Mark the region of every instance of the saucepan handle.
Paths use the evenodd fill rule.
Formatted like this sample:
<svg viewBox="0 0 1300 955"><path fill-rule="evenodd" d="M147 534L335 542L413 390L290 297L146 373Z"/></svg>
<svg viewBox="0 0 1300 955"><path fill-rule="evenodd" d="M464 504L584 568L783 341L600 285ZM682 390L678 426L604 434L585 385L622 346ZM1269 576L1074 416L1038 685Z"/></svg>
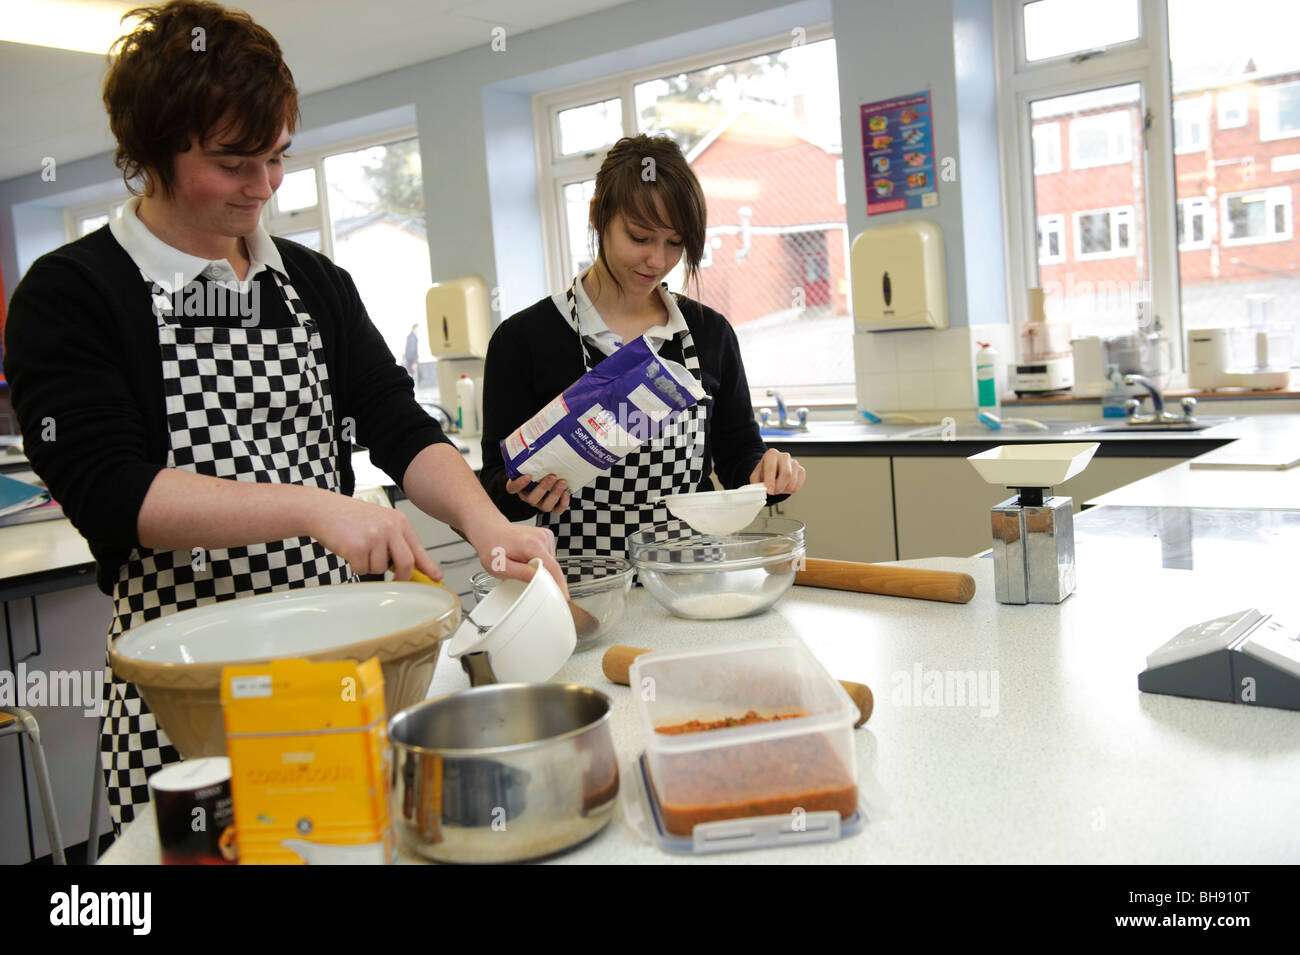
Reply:
<svg viewBox="0 0 1300 955"><path fill-rule="evenodd" d="M475 687L492 684L499 682L492 669L488 651L477 651L464 654L460 657L461 666L470 678L471 686Z"/></svg>

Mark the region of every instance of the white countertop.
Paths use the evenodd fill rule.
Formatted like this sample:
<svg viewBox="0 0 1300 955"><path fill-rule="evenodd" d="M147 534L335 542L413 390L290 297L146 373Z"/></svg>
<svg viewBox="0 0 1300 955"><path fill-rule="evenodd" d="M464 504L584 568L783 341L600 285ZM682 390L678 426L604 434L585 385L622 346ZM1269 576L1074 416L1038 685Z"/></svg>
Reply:
<svg viewBox="0 0 1300 955"><path fill-rule="evenodd" d="M1230 463L1237 467L1220 469L1192 468L1190 462L1184 462L1123 487L1084 502L1088 505L1138 506L1300 510L1300 467L1283 470L1259 470L1241 469L1241 465L1254 462L1264 466L1283 457L1300 457L1300 415L1256 415L1231 423L1236 441L1193 459L1198 464Z"/></svg>
<svg viewBox="0 0 1300 955"><path fill-rule="evenodd" d="M0 528L0 581L18 577L92 564L94 559L84 538L66 517ZM359 451L352 454L356 497L376 503L387 500L387 495L375 493L393 485L391 477L370 462L368 452ZM470 447L470 454L465 457L472 468L481 456L477 444L468 445L461 441L460 446ZM35 480L35 475L27 471L8 475L19 480Z"/></svg>
<svg viewBox="0 0 1300 955"><path fill-rule="evenodd" d="M1185 626L1253 605L1291 621L1300 620L1293 566L1236 564L1210 572L1135 568L1115 560L1115 546L1083 540L1078 547L1078 590L1061 605L1004 606L995 602L990 560L942 558L903 562L907 566L966 571L976 577L977 594L966 606L795 587L767 614L736 621L697 622L670 617L643 590L634 591L624 623L609 641L671 649L799 636L835 677L867 683L875 694L875 711L866 726L854 732L860 785L871 810L862 833L835 843L694 858L669 855L641 841L619 812L604 832L555 863L658 863L694 861L725 863L1300 863L1300 830L1294 822L1296 792L1300 792L1300 712L1142 694L1136 684L1147 654ZM628 764L643 747L630 691L604 680L599 648L574 656L554 679L588 683L614 699L613 739L629 786ZM902 693L920 667L923 676L932 671L984 672L987 707L907 705ZM100 860L108 865L157 862L153 815L145 813ZM460 667L442 661L430 695L468 686Z"/></svg>

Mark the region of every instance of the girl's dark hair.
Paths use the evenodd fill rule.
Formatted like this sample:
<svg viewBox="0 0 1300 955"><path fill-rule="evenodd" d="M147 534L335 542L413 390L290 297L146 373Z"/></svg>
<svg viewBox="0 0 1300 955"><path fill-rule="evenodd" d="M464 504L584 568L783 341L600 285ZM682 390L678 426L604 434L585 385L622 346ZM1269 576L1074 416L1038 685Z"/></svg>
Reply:
<svg viewBox="0 0 1300 955"><path fill-rule="evenodd" d="M174 183L174 156L189 149L192 135L202 142L226 133L237 135L238 141L222 143L237 154L254 155L272 148L286 126L292 133L299 118L296 86L274 37L242 11L229 10L216 3L199 0L173 0L165 5L137 8L125 15L142 17L135 31L118 39L109 51L109 67L102 94L117 145L115 162L133 193L132 179L146 173L146 194L159 187L170 196Z"/></svg>
<svg viewBox="0 0 1300 955"><path fill-rule="evenodd" d="M622 138L611 147L596 176L590 219L595 236L597 259L610 271L601 240L616 214L621 213L631 222L650 228L667 228L676 231L682 238L687 283L698 282L698 268L704 249L707 215L706 200L701 186L677 144L669 137L640 135ZM668 221L663 221L655 201L656 195L662 199Z"/></svg>

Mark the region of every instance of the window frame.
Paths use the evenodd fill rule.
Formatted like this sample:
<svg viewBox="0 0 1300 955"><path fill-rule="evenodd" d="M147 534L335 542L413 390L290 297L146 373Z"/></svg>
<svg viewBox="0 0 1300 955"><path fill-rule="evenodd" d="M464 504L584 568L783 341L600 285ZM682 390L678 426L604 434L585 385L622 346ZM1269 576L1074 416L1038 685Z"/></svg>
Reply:
<svg viewBox="0 0 1300 955"><path fill-rule="evenodd" d="M1133 257L1137 254L1134 242L1135 209L1133 205L1111 207L1102 207L1077 211L1072 213L1075 261L1086 262L1107 259ZM1102 252L1084 252L1081 225L1082 217L1104 214L1109 217L1110 250ZM1119 230L1122 223L1120 217L1126 215L1129 228L1129 241L1126 247L1119 247Z"/></svg>
<svg viewBox="0 0 1300 955"><path fill-rule="evenodd" d="M320 252L332 261L334 257L333 233L324 163L327 158L372 147L388 145L410 139L420 140L418 126L408 125L376 133L302 150L291 148L284 164L285 175L307 169L315 169L317 194L317 205L308 209L280 214L274 197L264 205L260 222L270 235L281 235L317 229L321 235Z"/></svg>
<svg viewBox="0 0 1300 955"><path fill-rule="evenodd" d="M1069 120L1070 156L1070 170L1097 168L1131 162L1133 155L1132 131L1127 108L1073 118ZM1107 154L1103 159L1084 161L1078 154L1078 141L1077 128L1083 124L1104 125L1114 127L1107 130ZM1116 154L1110 150L1115 142L1114 133L1121 131L1124 145L1122 154Z"/></svg>
<svg viewBox="0 0 1300 955"><path fill-rule="evenodd" d="M65 238L68 243L82 237L78 226L83 219L104 215L111 222L118 208L134 197L124 186L123 191L115 197L69 207L63 210Z"/></svg>
<svg viewBox="0 0 1300 955"><path fill-rule="evenodd" d="M1037 216L1038 232L1042 239L1038 245L1038 262L1040 266L1062 264L1067 260L1065 218L1063 214L1056 213ZM1054 230L1059 236L1059 252L1057 256L1044 255L1044 251L1048 246L1046 241L1051 225L1055 226Z"/></svg>
<svg viewBox="0 0 1300 955"><path fill-rule="evenodd" d="M1174 125L1174 133L1175 155L1182 155L1207 152L1211 138L1210 119L1212 111L1211 96L1208 92L1200 95L1189 96L1173 102L1172 114ZM1177 127L1181 105L1183 113L1193 109L1198 109L1200 114L1201 139L1197 142L1180 145L1178 142Z"/></svg>
<svg viewBox="0 0 1300 955"><path fill-rule="evenodd" d="M1060 120L1051 120L1037 123L1031 123L1031 135L1034 141L1031 151L1034 161L1034 175L1047 175L1063 172L1063 159L1061 147L1061 137ZM1045 132L1049 127L1053 133L1053 137L1055 144L1055 166L1039 166L1038 162L1041 157L1036 146L1039 132Z"/></svg>
<svg viewBox="0 0 1300 955"><path fill-rule="evenodd" d="M1300 81L1263 84L1258 85L1258 102L1260 133L1261 141L1269 142L1300 137L1300 126L1291 131L1282 132L1277 129L1277 110L1268 108L1265 103L1271 103L1275 107L1277 91L1284 89L1300 88Z"/></svg>
<svg viewBox="0 0 1300 955"><path fill-rule="evenodd" d="M1199 214L1204 217L1203 238L1199 241L1189 238L1184 241L1178 241L1179 252L1208 249L1212 246L1215 226L1215 203L1210 197L1202 195L1185 197L1176 200L1176 206L1183 210L1184 234L1190 234L1190 222L1192 217ZM1175 224L1175 236L1177 240L1177 221L1176 217ZM1199 207L1199 211L1189 210L1193 206Z"/></svg>
<svg viewBox="0 0 1300 955"><path fill-rule="evenodd" d="M599 80L537 93L533 98L534 153L538 174L538 194L541 207L544 267L552 295L566 287L573 277L563 274L570 239L564 214L563 185L595 177L608 151L607 147L585 153L559 155L558 115L562 110L621 97L624 135L634 134L638 130L634 88L644 82L777 52L790 46L791 34L787 31L754 41L726 47L609 76ZM831 22L822 22L804 29L804 46L835 38Z"/></svg>
<svg viewBox="0 0 1300 955"><path fill-rule="evenodd" d="M1216 97L1217 125L1220 130L1243 128L1249 121L1249 96L1247 88L1220 91ZM1239 122L1231 123L1225 121L1225 115L1233 111L1239 111L1241 118ZM1234 102L1240 102L1240 107L1225 106L1225 101Z"/></svg>
<svg viewBox="0 0 1300 955"><path fill-rule="evenodd" d="M1094 50L1078 50L1056 56L1031 61L1027 59L1023 23L1023 8L1038 0L1012 0L1016 6L1015 18L1011 25L1013 33L998 30L995 22L995 35L1002 37L1012 36L1014 45L1015 69L1017 73L1048 67L1056 67L1064 64L1069 65L1083 58L1087 59L1096 54ZM1144 15L1145 0L1139 2L1138 36L1130 40L1121 41L1105 48L1107 52L1125 52L1132 48L1144 46L1148 41L1146 19Z"/></svg>
<svg viewBox="0 0 1300 955"><path fill-rule="evenodd" d="M1219 210L1224 227L1223 234L1218 241L1225 247L1257 245L1290 241L1293 237L1294 228L1293 217L1293 205L1290 186L1278 186L1224 193L1219 198ZM1280 204L1286 209L1286 228L1284 233L1276 233L1269 231L1265 236L1251 236L1240 238L1232 238L1229 234L1229 222L1228 205L1229 199L1262 193L1266 208L1265 218L1266 224L1276 217L1273 211ZM1280 201L1284 196L1285 202Z"/></svg>
<svg viewBox="0 0 1300 955"><path fill-rule="evenodd" d="M1035 194L1031 145L1030 102L1136 82L1141 84L1140 114L1145 119L1142 138L1130 147L1145 150L1144 222L1147 242L1146 279L1150 289L1153 319L1172 340L1181 364L1184 352L1175 228L1171 83L1167 21L1163 0L1139 0L1139 38L1103 50L1029 63L1024 60L1022 8L1029 0L993 0L999 143L1002 160L1003 227L1006 240L1006 295L1013 331L1028 321L1028 298L1022 290L1038 285ZM1171 227L1152 229L1152 222L1167 222Z"/></svg>

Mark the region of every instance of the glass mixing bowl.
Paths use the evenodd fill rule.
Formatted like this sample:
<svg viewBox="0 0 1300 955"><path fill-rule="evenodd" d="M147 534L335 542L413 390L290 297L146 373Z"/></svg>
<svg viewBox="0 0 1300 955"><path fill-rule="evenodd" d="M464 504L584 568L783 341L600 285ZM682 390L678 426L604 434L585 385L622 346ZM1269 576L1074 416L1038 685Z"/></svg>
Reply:
<svg viewBox="0 0 1300 955"><path fill-rule="evenodd" d="M747 616L767 610L790 588L804 556L804 523L790 518L760 517L742 530L729 535L701 535L679 520L643 528L628 537L629 553L639 581L652 596L673 615L694 619L727 619Z"/></svg>
<svg viewBox="0 0 1300 955"><path fill-rule="evenodd" d="M592 633L578 638L575 653L587 649L601 642L607 634L616 628L623 616L633 576L633 568L628 560L616 557L578 555L556 557L565 575L571 601L597 619L598 625ZM483 599L501 582L488 571L481 571L470 577L476 604Z"/></svg>

